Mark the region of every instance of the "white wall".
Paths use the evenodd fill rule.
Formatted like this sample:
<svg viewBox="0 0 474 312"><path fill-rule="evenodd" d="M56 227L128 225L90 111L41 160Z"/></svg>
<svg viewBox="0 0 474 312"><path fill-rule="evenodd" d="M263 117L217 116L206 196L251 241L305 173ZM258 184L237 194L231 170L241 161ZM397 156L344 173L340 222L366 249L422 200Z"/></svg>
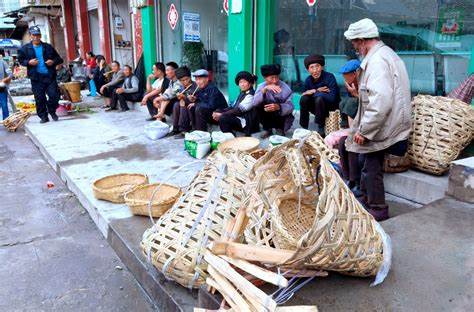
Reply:
<svg viewBox="0 0 474 312"><path fill-rule="evenodd" d="M132 47L128 48L120 48L115 45L115 35L122 35L122 40L128 41L132 42L132 30L130 14L130 8L128 0L117 0L109 2L110 9L111 29L113 45L113 58L118 61L119 61L121 65L129 65L133 67L133 42ZM124 23L124 28L119 28L115 27L114 19L114 15L118 15L123 19Z"/></svg>
<svg viewBox="0 0 474 312"><path fill-rule="evenodd" d="M99 27L98 13L97 9L96 9L88 11L89 23L90 35L92 47L92 52L97 55L97 54L101 54L100 45L100 40L98 31Z"/></svg>

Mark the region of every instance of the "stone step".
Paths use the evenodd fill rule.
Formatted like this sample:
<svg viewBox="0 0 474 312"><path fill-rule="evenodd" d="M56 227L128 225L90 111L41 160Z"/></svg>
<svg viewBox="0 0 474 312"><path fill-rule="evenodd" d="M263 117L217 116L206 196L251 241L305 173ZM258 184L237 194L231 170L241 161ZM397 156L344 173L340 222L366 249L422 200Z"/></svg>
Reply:
<svg viewBox="0 0 474 312"><path fill-rule="evenodd" d="M449 182L447 194L459 200L470 203L474 203L474 157L470 157L464 159L458 160L453 162L450 170L449 177Z"/></svg>

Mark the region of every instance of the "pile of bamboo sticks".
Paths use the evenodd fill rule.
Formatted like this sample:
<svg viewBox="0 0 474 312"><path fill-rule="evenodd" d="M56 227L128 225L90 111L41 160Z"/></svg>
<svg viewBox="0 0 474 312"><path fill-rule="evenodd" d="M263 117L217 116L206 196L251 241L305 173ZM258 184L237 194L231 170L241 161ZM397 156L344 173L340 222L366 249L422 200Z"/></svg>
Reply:
<svg viewBox="0 0 474 312"><path fill-rule="evenodd" d="M3 121L3 125L6 127L9 132L14 132L20 127L24 124L25 124L27 120L27 119L32 115L28 112L19 111L13 114Z"/></svg>

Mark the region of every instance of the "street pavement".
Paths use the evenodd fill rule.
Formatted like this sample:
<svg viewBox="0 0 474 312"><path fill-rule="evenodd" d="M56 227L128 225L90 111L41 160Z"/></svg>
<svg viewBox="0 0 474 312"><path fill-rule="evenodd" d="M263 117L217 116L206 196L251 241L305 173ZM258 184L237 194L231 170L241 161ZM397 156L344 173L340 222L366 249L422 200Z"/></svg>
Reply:
<svg viewBox="0 0 474 312"><path fill-rule="evenodd" d="M153 307L131 274L121 262L94 224L87 212L43 158L41 154L22 130L16 133L9 133L1 126L0 131L0 305L0 311L154 311ZM55 185L51 188L46 187L48 180Z"/></svg>

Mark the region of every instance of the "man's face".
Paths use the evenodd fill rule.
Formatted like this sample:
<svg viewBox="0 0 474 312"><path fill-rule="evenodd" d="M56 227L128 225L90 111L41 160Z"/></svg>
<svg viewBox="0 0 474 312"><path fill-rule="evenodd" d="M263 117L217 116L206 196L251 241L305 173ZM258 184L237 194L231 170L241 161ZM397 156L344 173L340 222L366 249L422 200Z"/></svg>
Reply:
<svg viewBox="0 0 474 312"><path fill-rule="evenodd" d="M187 86L191 85L192 81L190 77L188 76L186 76L179 79L179 80L181 84L185 87L189 87Z"/></svg>
<svg viewBox="0 0 474 312"><path fill-rule="evenodd" d="M171 80L174 80L175 76L175 68L171 66L166 66L166 77Z"/></svg>
<svg viewBox="0 0 474 312"><path fill-rule="evenodd" d="M154 65L153 64L152 71L155 78L159 78L160 76L161 71Z"/></svg>
<svg viewBox="0 0 474 312"><path fill-rule="evenodd" d="M124 70L123 71L125 76L128 77L132 74L132 73L129 67L124 67Z"/></svg>
<svg viewBox="0 0 474 312"><path fill-rule="evenodd" d="M112 63L111 66L112 71L114 72L118 72L120 70L120 66L116 63Z"/></svg>
<svg viewBox="0 0 474 312"><path fill-rule="evenodd" d="M35 44L39 44L41 41L41 34L32 34L30 35L31 41Z"/></svg>
<svg viewBox="0 0 474 312"><path fill-rule="evenodd" d="M280 79L279 80L279 75L271 75L264 78L264 79L267 85L274 85L278 84L278 83Z"/></svg>
<svg viewBox="0 0 474 312"><path fill-rule="evenodd" d="M318 79L321 75L322 70L323 72L324 67L317 63L313 63L315 64L310 64L308 68L308 71L310 74L314 79Z"/></svg>
<svg viewBox="0 0 474 312"><path fill-rule="evenodd" d="M357 80L357 72L349 72L351 73L347 73L343 74L343 77L346 83L347 82L349 85L356 82Z"/></svg>
<svg viewBox="0 0 474 312"><path fill-rule="evenodd" d="M354 48L359 54L363 56L367 55L368 50L366 46L366 41L362 39L353 39L355 40L351 40L351 42Z"/></svg>
<svg viewBox="0 0 474 312"><path fill-rule="evenodd" d="M198 88L203 89L207 86L209 82L209 78L207 77L196 77L196 83L198 87Z"/></svg>

